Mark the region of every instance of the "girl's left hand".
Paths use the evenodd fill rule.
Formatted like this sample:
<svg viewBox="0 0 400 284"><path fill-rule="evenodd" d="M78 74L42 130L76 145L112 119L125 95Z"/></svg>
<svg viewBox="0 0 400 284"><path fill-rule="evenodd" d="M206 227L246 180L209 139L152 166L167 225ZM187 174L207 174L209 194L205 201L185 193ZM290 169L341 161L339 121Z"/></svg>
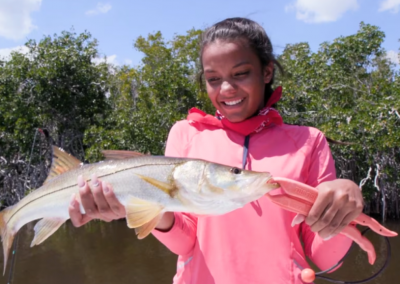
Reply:
<svg viewBox="0 0 400 284"><path fill-rule="evenodd" d="M312 231L318 233L322 239L328 239L336 235L353 220L358 217L360 213L362 213L364 203L361 191L357 184L350 180L344 179L335 179L337 180L322 183L317 187L318 191L318 196L308 215L305 219L305 222L310 226Z"/></svg>

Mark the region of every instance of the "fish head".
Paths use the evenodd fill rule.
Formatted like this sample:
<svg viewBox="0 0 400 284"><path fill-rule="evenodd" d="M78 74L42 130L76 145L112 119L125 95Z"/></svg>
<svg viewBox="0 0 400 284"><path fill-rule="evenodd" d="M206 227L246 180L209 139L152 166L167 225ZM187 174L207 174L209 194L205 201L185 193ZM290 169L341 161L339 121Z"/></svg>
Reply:
<svg viewBox="0 0 400 284"><path fill-rule="evenodd" d="M258 198L264 195L270 191L279 187L279 185L275 183L268 183L272 178L271 174L267 172L258 172L240 169L241 168L227 166L218 164L209 163L204 172L204 177L205 181L203 187L204 192L207 190L212 191L216 188L222 189L227 196L231 196L233 198L244 198L248 197L250 199Z"/></svg>
<svg viewBox="0 0 400 284"><path fill-rule="evenodd" d="M208 213L211 210L208 205L213 204L216 212L221 213L227 212L243 206L248 203L258 199L270 191L279 187L278 184L269 182L272 178L271 174L267 172L256 172L219 164L196 160L184 163L175 169L174 176L180 187L180 196L194 203L198 206L207 206Z"/></svg>

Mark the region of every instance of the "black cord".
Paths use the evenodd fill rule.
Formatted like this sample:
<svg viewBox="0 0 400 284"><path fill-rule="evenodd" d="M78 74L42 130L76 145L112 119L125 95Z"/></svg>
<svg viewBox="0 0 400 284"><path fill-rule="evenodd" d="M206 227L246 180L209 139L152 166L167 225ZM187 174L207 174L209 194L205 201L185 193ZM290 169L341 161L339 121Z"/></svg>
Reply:
<svg viewBox="0 0 400 284"><path fill-rule="evenodd" d="M350 248L347 252L337 264L326 270L316 273L315 274L316 278L325 280L333 283L344 284L355 284L364 283L369 281L375 278L385 270L388 264L391 257L391 247L390 242L388 237L384 237L386 242L387 250L387 256L384 264L376 273L369 277L365 279L356 281L349 281L337 280L324 276L320 276L323 274L329 272L334 269L343 262L343 261L349 254L352 249L355 245L354 241ZM369 230L371 229L367 228L362 232L362 236L363 235ZM295 261L296 265L302 270L304 269Z"/></svg>
<svg viewBox="0 0 400 284"><path fill-rule="evenodd" d="M14 268L16 255L18 242L19 238L19 234L18 233L15 241L14 241L12 253L11 264L9 272L9 276L8 279L7 284L11 284L13 278L14 272L13 274Z"/></svg>
<svg viewBox="0 0 400 284"><path fill-rule="evenodd" d="M245 169L247 162L247 158L248 154L249 144L250 137L248 134L245 138L244 144L243 147L243 153L242 164L242 168Z"/></svg>

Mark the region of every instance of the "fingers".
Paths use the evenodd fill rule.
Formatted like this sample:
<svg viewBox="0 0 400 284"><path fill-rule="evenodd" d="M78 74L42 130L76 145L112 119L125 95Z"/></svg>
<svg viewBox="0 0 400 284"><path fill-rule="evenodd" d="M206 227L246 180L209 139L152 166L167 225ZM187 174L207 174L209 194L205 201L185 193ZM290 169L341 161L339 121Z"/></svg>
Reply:
<svg viewBox="0 0 400 284"><path fill-rule="evenodd" d="M318 233L322 239L329 239L342 231L344 227L348 225L353 220L362 212L363 206L363 199L360 191L357 185L348 180L337 180L325 183L319 187L319 193L317 198L306 219L306 223L310 226L312 231Z"/></svg>
<svg viewBox="0 0 400 284"><path fill-rule="evenodd" d="M348 214L348 210L339 210L339 208L330 207L322 217L320 221L315 223L313 227L311 227L312 231L318 232L321 238L328 239L339 233L347 224L343 223L344 219Z"/></svg>
<svg viewBox="0 0 400 284"><path fill-rule="evenodd" d="M69 208L69 213L71 220L72 224L76 227L79 227L85 224L91 220L93 219L87 215L85 215L81 214L79 206L79 203L75 200L76 197L74 193L71 198L71 200Z"/></svg>
<svg viewBox="0 0 400 284"><path fill-rule="evenodd" d="M343 214L344 216L342 220L338 222L340 224L336 227L337 228L331 231L333 232L327 233L327 235L331 237L335 236L341 232L346 226L350 224L350 222L356 218L358 216L355 216L355 218L353 213L346 214L348 215Z"/></svg>
<svg viewBox="0 0 400 284"><path fill-rule="evenodd" d="M307 224L309 224L313 232L318 232L321 238L328 239L332 237L332 233L338 229L342 224L343 219L348 213L345 202L345 197L338 200L334 197L329 197L334 194L330 193L325 194L321 194L310 211L310 214L306 220ZM331 202L332 198L336 202Z"/></svg>
<svg viewBox="0 0 400 284"><path fill-rule="evenodd" d="M115 195L113 189L111 185L104 182L102 184L103 189L103 193L106 201L114 214L118 219L126 216L125 208L119 201Z"/></svg>
<svg viewBox="0 0 400 284"><path fill-rule="evenodd" d="M79 176L78 179L79 195L80 193L81 202L86 214L91 217L94 218L98 218L99 216L96 205L94 199L94 198L90 189L86 182L83 180L82 176ZM92 184L94 187L98 185L96 184L93 185L93 181ZM96 180L98 184L97 177L96 179Z"/></svg>
<svg viewBox="0 0 400 284"><path fill-rule="evenodd" d="M91 178L90 186L85 182L82 176L78 176L78 182L79 194L82 206L86 214L81 214L79 207L79 203L73 198L69 207L69 212L73 226L79 227L93 219L100 219L107 222L125 217L125 207L119 202L110 185L100 181L95 174Z"/></svg>
<svg viewBox="0 0 400 284"><path fill-rule="evenodd" d="M318 194L316 201L310 210L308 215L305 221L310 227L314 227L315 228L316 223L321 220L321 218L331 203L333 193L329 192L326 193L322 191ZM321 226L320 224L317 228Z"/></svg>
<svg viewBox="0 0 400 284"><path fill-rule="evenodd" d="M100 215L99 218L108 222L116 218L115 214L114 214L105 198L102 187L103 183L99 181L95 175L93 175L91 185L92 183L92 188L91 186L93 197L94 203L97 208L97 209L96 215Z"/></svg>
<svg viewBox="0 0 400 284"><path fill-rule="evenodd" d="M328 239L338 234L352 221L361 213L362 209L361 210L355 205L348 201L341 207L339 203L339 208L332 210L332 211L336 210L335 215L327 211L326 215L326 220L330 220L325 227L321 228L312 228L312 230L318 231L320 236L325 239ZM324 220L324 216L321 220Z"/></svg>

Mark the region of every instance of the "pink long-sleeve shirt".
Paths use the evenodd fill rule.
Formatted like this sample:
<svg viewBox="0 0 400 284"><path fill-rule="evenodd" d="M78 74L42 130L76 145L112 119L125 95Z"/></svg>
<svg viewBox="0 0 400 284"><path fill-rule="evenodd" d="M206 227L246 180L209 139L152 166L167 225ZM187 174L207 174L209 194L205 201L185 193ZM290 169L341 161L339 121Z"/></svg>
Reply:
<svg viewBox="0 0 400 284"><path fill-rule="evenodd" d="M294 260L304 267L309 267L305 259L305 254L321 269L326 269L335 264L348 251L352 241L341 235L325 241L311 231L309 226L304 223L291 227L291 223L295 215L274 204L265 196L258 200L227 214L219 216L196 217L186 213L175 213L175 223L168 232L153 230L153 235L178 256L177 271L172 283L179 284L231 284L260 283L277 284L302 283L300 276L301 271ZM274 176L284 177L303 182L315 187L322 182L336 179L334 163L328 144L323 134L315 128L288 125L284 124L279 126L272 126L250 136L247 166L250 170L269 172ZM245 137L231 130L218 128L205 124L184 120L174 124L169 135L165 155L173 157L184 157L197 158L241 168ZM304 251L301 244L301 238L304 243Z"/></svg>

